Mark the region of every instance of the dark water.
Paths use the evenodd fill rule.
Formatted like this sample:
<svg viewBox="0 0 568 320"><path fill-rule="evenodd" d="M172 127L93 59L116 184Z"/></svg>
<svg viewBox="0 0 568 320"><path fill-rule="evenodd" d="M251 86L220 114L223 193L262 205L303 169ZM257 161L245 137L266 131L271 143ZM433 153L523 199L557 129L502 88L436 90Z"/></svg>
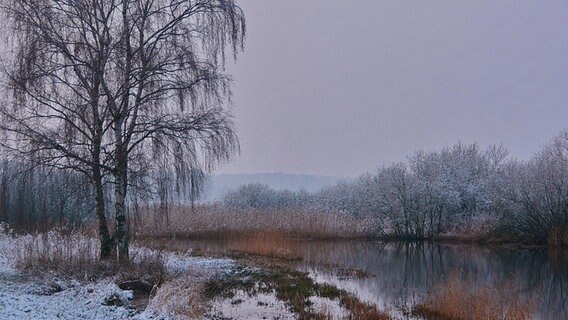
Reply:
<svg viewBox="0 0 568 320"><path fill-rule="evenodd" d="M302 241L298 247L304 259L300 267L311 273L316 280L330 282L357 295L362 299L376 304L403 318L400 309L408 308L425 297L429 290L446 282L449 276L457 277L469 287L507 288L507 294L530 299L538 304L537 318L546 319L568 319L568 253L560 251L534 250L507 248L491 248L469 245L387 243L364 241ZM217 242L190 241L183 245L212 251L223 250L225 244ZM353 268L364 271L372 276L362 278L337 276L336 268Z"/></svg>

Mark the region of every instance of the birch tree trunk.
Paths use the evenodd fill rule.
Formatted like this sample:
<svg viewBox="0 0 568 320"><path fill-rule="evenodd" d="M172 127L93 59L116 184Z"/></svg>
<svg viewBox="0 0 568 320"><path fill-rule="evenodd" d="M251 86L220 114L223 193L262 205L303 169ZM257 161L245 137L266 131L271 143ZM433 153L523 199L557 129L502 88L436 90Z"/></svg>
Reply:
<svg viewBox="0 0 568 320"><path fill-rule="evenodd" d="M128 180L128 155L123 138L122 127L123 122L119 119L115 128L116 146L116 166L114 174L115 186L115 230L116 252L118 262L122 264L129 262L129 255L128 244L129 236L126 215L126 199Z"/></svg>
<svg viewBox="0 0 568 320"><path fill-rule="evenodd" d="M116 182L115 191L115 235L117 259L121 264L129 262L129 253L128 246L129 238L128 227L126 217L126 208L125 204L127 185L127 175L126 170L120 169L115 178Z"/></svg>
<svg viewBox="0 0 568 320"><path fill-rule="evenodd" d="M113 241L110 236L106 218L105 204L103 184L102 179L101 169L95 166L93 169L93 184L95 191L95 212L98 222L98 229L100 244L100 259L107 259L111 258L111 254L113 247Z"/></svg>

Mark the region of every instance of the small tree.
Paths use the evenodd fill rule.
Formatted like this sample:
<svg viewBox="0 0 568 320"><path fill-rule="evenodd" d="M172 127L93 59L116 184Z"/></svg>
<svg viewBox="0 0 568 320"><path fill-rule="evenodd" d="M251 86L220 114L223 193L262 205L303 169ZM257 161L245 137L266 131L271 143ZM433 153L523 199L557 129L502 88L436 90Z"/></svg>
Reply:
<svg viewBox="0 0 568 320"><path fill-rule="evenodd" d="M194 186L197 169L211 170L217 162L228 160L239 148L227 102L231 100L230 77L224 74L225 48L230 47L234 57L244 44L245 22L242 10L231 0L0 0L7 27L5 34L6 42L13 50L4 67L5 83L11 93L1 111L6 150L40 165L81 172L89 177L94 185L102 258L108 258L115 246L118 261L128 261L128 234L126 218L127 188L151 171L175 172L179 186L185 188ZM112 237L107 227L103 186L107 180L114 184L115 233Z"/></svg>

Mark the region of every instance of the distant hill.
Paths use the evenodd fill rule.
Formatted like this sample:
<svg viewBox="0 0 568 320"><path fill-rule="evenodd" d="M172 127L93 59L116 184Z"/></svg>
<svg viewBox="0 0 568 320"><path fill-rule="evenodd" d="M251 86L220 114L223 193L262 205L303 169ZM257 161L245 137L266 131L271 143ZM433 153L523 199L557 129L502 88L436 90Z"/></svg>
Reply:
<svg viewBox="0 0 568 320"><path fill-rule="evenodd" d="M226 193L235 189L242 185L252 183L260 183L265 184L275 189L281 190L286 189L293 191L297 191L304 189L311 192L320 190L322 188L333 184L339 179L334 177L302 174L270 173L259 173L257 174L215 174L208 178L205 188L204 200L214 200L222 198Z"/></svg>

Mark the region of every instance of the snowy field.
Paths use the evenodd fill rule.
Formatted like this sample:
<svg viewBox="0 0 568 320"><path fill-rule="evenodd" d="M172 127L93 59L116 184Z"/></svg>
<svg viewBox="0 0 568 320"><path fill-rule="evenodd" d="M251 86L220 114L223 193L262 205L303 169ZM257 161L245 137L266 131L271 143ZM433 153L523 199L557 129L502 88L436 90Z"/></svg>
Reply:
<svg viewBox="0 0 568 320"><path fill-rule="evenodd" d="M233 260L194 257L187 253L179 253L165 252L161 253L169 280L162 285L149 302L145 310L137 310L131 307L133 292L129 290L121 290L116 283L117 279L111 277L90 281L83 279L62 279L61 275L54 273L43 274L39 276L26 274L19 271L17 263L23 247L35 239L31 236L14 236L7 230L0 230L0 314L2 320L19 319L114 319L168 319L187 318L204 306L198 291L199 286L210 279L231 271L234 266ZM132 256L140 256L153 253L148 248L132 247Z"/></svg>

